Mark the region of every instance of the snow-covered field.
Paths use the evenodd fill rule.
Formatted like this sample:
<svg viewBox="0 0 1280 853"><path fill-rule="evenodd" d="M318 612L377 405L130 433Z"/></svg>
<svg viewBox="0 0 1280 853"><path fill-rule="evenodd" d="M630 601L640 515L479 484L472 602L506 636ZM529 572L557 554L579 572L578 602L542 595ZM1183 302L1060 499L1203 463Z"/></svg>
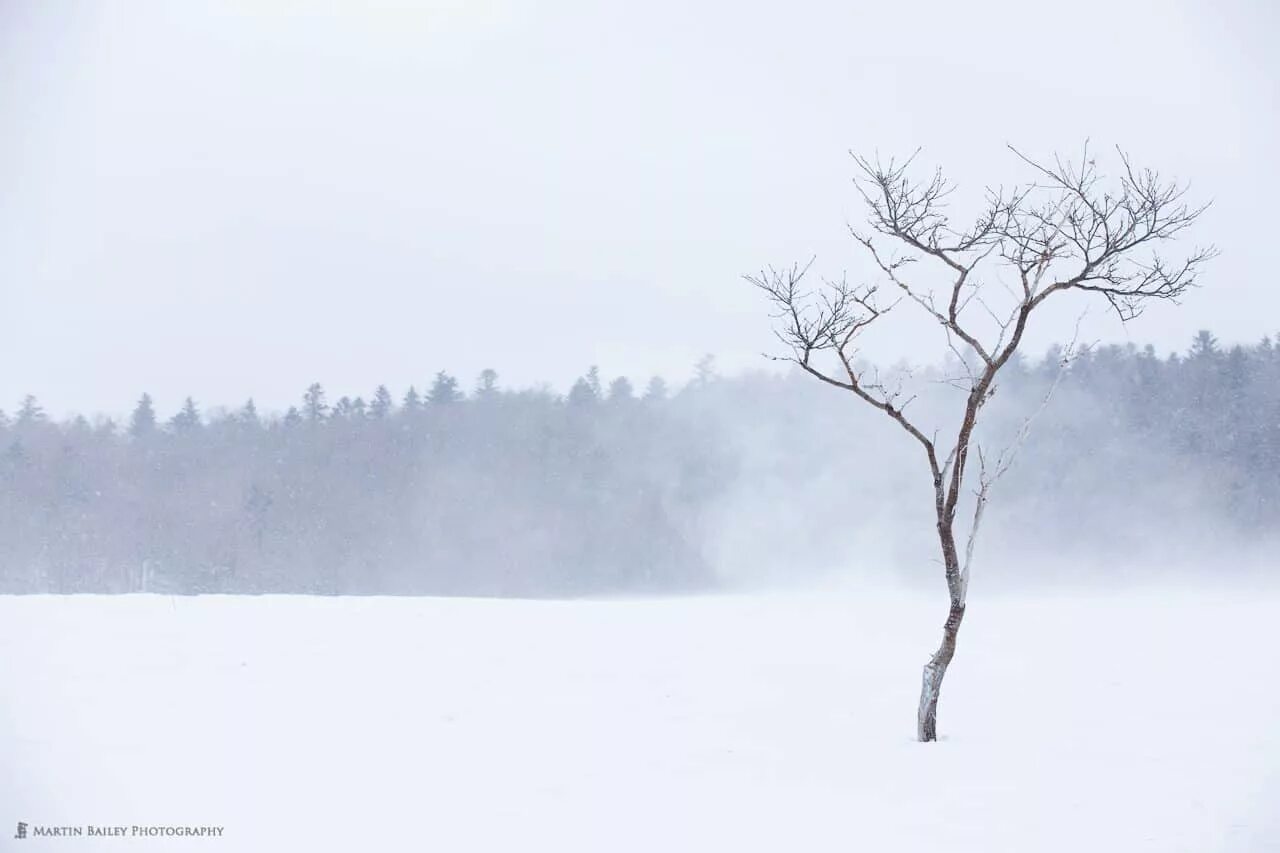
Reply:
<svg viewBox="0 0 1280 853"><path fill-rule="evenodd" d="M1024 598L975 595L940 707L941 744L912 742L918 676L944 615L941 591L929 598L845 590L637 601L551 602L421 599L42 597L0 598L0 849L42 850L413 851L1018 851L1280 851L1280 649L1275 641L1280 599L1275 593L1145 592ZM36 838L10 841L16 821L37 825L225 825L222 839Z"/></svg>

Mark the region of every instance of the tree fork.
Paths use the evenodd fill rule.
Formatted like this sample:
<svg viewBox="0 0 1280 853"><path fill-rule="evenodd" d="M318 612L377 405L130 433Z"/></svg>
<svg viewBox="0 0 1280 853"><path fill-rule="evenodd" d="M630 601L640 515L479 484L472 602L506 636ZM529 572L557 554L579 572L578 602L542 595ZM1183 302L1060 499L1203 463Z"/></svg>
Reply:
<svg viewBox="0 0 1280 853"><path fill-rule="evenodd" d="M1013 453L1001 453L990 471L974 438L979 412L995 390L997 376L1018 351L1032 313L1054 295L1071 291L1104 297L1123 322L1137 317L1149 301L1175 301L1196 283L1201 267L1217 253L1212 246L1196 249L1176 263L1163 259L1157 249L1191 227L1206 209L1185 203L1186 186L1136 168L1122 151L1119 175L1104 181L1086 144L1077 162L1055 157L1051 165L1040 164L1011 148L1013 154L1036 173L1036 179L1008 190L988 189L985 208L969 228L952 227L945 207L952 185L938 172L916 181L906 175L914 157L886 163L854 156L863 178L854 183L867 206L869 231L851 230L897 299L885 305L876 284L850 285L845 279L825 281L815 292L802 283L810 265L765 270L746 279L765 294L776 310L777 337L791 352L783 357L822 382L851 393L892 420L923 449L933 482L937 527L951 604L941 644L924 668L918 716L919 740L936 741L936 705L964 614L974 541L991 484L1008 468ZM960 426L949 449L904 411L916 397L883 382L877 372L855 363L861 335L903 301L936 328L965 371L945 381L967 393ZM956 550L954 520L966 484L966 463L975 448L981 468L963 566ZM913 263L929 258L949 273L950 285L924 285L907 275ZM976 271L985 262L1004 274L1004 293L989 284L997 278ZM884 251L885 242L906 255Z"/></svg>

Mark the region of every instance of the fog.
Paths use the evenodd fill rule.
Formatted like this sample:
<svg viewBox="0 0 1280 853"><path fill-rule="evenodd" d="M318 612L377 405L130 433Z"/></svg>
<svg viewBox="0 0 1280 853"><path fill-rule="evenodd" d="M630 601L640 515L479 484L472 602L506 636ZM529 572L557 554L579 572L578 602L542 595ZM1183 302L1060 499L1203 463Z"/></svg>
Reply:
<svg viewBox="0 0 1280 853"><path fill-rule="evenodd" d="M845 229L862 217L849 152L920 155L920 168L942 167L961 189L952 201L961 219L986 188L1030 178L1008 143L1038 158L1120 147L1212 201L1194 236L1223 250L1181 304L1154 304L1132 325L1080 298L1036 315L1019 363L981 424L987 448L1006 446L1055 381L1053 346L1079 339L1087 351L1034 425L1017 466L998 488L981 552L1001 583L1167 577L1195 566L1214 576L1249 574L1276 530L1276 370L1273 344L1280 304L1271 285L1264 202L1279 188L1267 158L1277 142L1276 61L1264 38L1278 21L1266 4L1077 4L1067 13L999 3L891 8L814 3L781 14L763 6L450 3L366 3L321 11L287 4L5 4L0 14L0 103L11 120L0 142L0 286L6 588L15 591L181 591L569 595L724 588L850 573L912 581L931 576L929 476L911 443L855 400L779 367L768 308L741 275L813 256L822 275L875 278ZM928 323L903 322L868 340L859 357L919 384L921 421L953 430L946 347Z"/></svg>
<svg viewBox="0 0 1280 853"><path fill-rule="evenodd" d="M592 2L585 0L182 0L0 0L0 757L0 825L20 846L76 837L78 850L158 849L156 840L195 837L218 850L681 851L1252 851L1280 849L1280 691L1274 681L1280 510L1280 313L1270 201L1280 193L1278 6L1261 0L868 3Z"/></svg>
<svg viewBox="0 0 1280 853"><path fill-rule="evenodd" d="M177 412L158 412L147 397L124 424L101 418L55 422L30 398L11 416L0 414L0 591L89 592L404 594L559 597L724 591L854 580L940 589L929 469L920 447L882 413L797 371L721 376L706 358L683 388L589 371L563 397L542 389L510 388L492 371L471 387L441 372L427 388L334 400L316 383L283 415L263 414L253 403L205 412L192 400ZM1161 359L1151 347L1084 346L1067 359L1059 349L1009 366L976 436L989 464L1011 447L1020 455L996 484L975 557L975 585L998 589L1274 581L1274 549L1280 542L1280 347L1274 341L1227 349L1203 331L1183 354ZM910 416L926 430L952 428L963 393L942 380L958 369L955 362L931 368L884 370L918 392ZM965 498L958 528L967 531L973 499Z"/></svg>

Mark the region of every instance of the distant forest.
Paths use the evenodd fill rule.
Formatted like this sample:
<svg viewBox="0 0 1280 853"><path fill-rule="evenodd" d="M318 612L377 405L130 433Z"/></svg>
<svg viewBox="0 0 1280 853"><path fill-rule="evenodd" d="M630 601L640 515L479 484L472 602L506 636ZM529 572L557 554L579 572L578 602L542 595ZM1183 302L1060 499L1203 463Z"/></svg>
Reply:
<svg viewBox="0 0 1280 853"><path fill-rule="evenodd" d="M898 526L895 513L928 509L917 462L894 431L805 375L762 373L719 378L707 360L693 381L675 391L656 378L639 390L623 377L606 382L594 367L563 396L544 390L509 390L488 370L468 389L442 371L424 389L332 400L316 383L283 415L265 416L249 401L237 410L204 413L194 400L166 418L142 395L127 423L81 417L57 423L29 396L12 415L0 412L0 592L169 592L562 596L710 589L747 562L769 561L778 575L795 566L850 561ZM1144 548L1152 537L1268 537L1280 532L1280 348L1270 341L1224 349L1205 331L1184 354L1161 358L1150 348L1111 346L1082 349L1065 369L1059 351L1012 365L1000 388L996 436L1057 386L992 509L996 537L1059 547Z"/></svg>

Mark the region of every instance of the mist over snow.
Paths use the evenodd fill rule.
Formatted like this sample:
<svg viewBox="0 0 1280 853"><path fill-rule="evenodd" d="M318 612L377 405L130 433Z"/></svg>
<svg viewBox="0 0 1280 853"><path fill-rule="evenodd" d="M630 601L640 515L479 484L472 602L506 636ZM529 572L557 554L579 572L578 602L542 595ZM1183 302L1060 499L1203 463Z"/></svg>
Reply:
<svg viewBox="0 0 1280 853"><path fill-rule="evenodd" d="M704 358L696 380L673 391L659 379L640 384L590 370L562 398L545 390L507 390L492 371L467 390L445 372L418 389L330 401L320 384L312 385L284 415L260 414L252 402L206 416L193 400L170 416L143 398L128 421L50 420L33 398L0 419L0 588L13 592L261 592L518 596L569 596L691 591L804 582L828 575L936 584L930 484L922 453L878 413L797 373L761 372L721 378ZM1206 332L1183 355L1160 358L1149 348L1087 347L1064 366L1059 351L1014 365L997 390L979 438L989 456L1016 444L1020 455L996 488L975 571L980 585L1042 586L1202 579L1214 584L1275 575L1272 554L1280 524L1280 350L1270 341L1227 349ZM918 421L948 431L958 392L946 382L953 366L885 369L884 382L900 382Z"/></svg>
<svg viewBox="0 0 1280 853"><path fill-rule="evenodd" d="M0 0L0 757L0 848L39 851L755 851L1280 853L1280 358L1272 201L1279 194L1280 6L1247 0L851 3L609 2L605 0L379 0L334 4L209 0L54 3Z"/></svg>

